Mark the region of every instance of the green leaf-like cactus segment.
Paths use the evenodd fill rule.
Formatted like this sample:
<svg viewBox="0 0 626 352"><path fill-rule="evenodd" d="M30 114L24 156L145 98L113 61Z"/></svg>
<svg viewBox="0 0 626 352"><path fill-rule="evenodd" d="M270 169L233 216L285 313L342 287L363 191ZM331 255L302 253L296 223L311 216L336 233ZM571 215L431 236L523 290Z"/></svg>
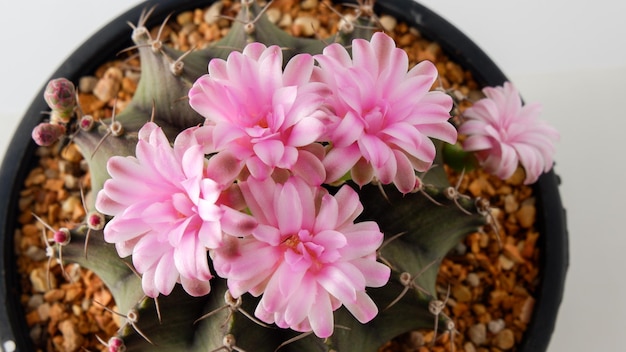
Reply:
<svg viewBox="0 0 626 352"><path fill-rule="evenodd" d="M465 214L454 202L443 195L443 189L431 187L426 190L441 206L419 193L403 195L392 187L384 187L384 195L377 186L365 186L359 192L365 210L361 217L365 220L375 220L385 234L386 242L380 250L380 258L391 266L392 270L391 282L381 288L369 289L368 293L378 305L381 312L368 324L360 324L346 311L342 309L336 315L336 324L350 329L336 329L332 339L334 348L339 351L375 351L380 346L394 337L411 330L434 328L434 318L428 308L430 302L438 298L435 289L435 285L441 259L467 235L475 231L486 223L485 217L477 214L473 204L469 199L462 201L461 205L473 211L472 215ZM414 284L401 299L386 309L405 289L399 276L403 273L410 274ZM446 320L440 317L440 332Z"/></svg>
<svg viewBox="0 0 626 352"><path fill-rule="evenodd" d="M86 254L84 246L88 231L86 226L81 227L72 231L70 243L63 247L62 252L63 260L76 263L95 272L110 290L120 311L125 312L135 305L144 295L141 285L141 279L131 269L125 260L119 257L114 245L105 242L101 231L90 230Z"/></svg>

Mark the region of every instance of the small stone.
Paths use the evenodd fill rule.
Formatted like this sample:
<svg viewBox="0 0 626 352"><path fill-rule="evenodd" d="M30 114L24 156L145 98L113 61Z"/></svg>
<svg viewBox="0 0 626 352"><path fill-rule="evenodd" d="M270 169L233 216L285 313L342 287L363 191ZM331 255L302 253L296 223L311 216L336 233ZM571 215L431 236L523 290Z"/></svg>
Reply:
<svg viewBox="0 0 626 352"><path fill-rule="evenodd" d="M472 342L466 342L463 346L465 352L476 352L476 349Z"/></svg>
<svg viewBox="0 0 626 352"><path fill-rule="evenodd" d="M43 261L46 257L46 255L45 250L39 247L32 245L26 249L23 254L30 259L34 261Z"/></svg>
<svg viewBox="0 0 626 352"><path fill-rule="evenodd" d="M532 296L528 296L525 300L522 306L522 308L519 315L519 319L524 323L529 323L532 316L533 308L534 308L535 300Z"/></svg>
<svg viewBox="0 0 626 352"><path fill-rule="evenodd" d="M75 190L80 188L80 180L76 177L70 174L67 174L63 176L64 187L69 190Z"/></svg>
<svg viewBox="0 0 626 352"><path fill-rule="evenodd" d="M306 10L310 10L318 7L319 5L319 1L317 0L303 0L300 5L301 9Z"/></svg>
<svg viewBox="0 0 626 352"><path fill-rule="evenodd" d="M99 290L95 292L94 291L94 295L93 299L105 306L109 304L112 300L113 299L111 293L107 290Z"/></svg>
<svg viewBox="0 0 626 352"><path fill-rule="evenodd" d="M454 250L457 254L462 255L464 255L467 251L467 247L463 242L459 242L455 247Z"/></svg>
<svg viewBox="0 0 626 352"><path fill-rule="evenodd" d="M504 198L504 209L507 214L513 213L518 210L519 205L515 196L515 195L511 194L507 194Z"/></svg>
<svg viewBox="0 0 626 352"><path fill-rule="evenodd" d="M293 26L299 29L300 33L305 36L309 37L314 35L318 31L320 27L320 23L319 19L313 17L307 16L302 16L295 19Z"/></svg>
<svg viewBox="0 0 626 352"><path fill-rule="evenodd" d="M41 325L37 324L30 328L30 330L29 334L31 338L35 344L40 344L43 339L43 330Z"/></svg>
<svg viewBox="0 0 626 352"><path fill-rule="evenodd" d="M508 258L504 255L501 254L498 258L499 263L502 270L506 271L510 270L514 267L515 263L515 262Z"/></svg>
<svg viewBox="0 0 626 352"><path fill-rule="evenodd" d="M102 78L98 82L94 88L93 93L100 101L107 102L116 97L118 92L121 88L121 84L123 77L123 73L120 69L115 67L112 67L107 70Z"/></svg>
<svg viewBox="0 0 626 352"><path fill-rule="evenodd" d="M34 291L42 293L48 291L48 281L47 277L48 277L46 268L42 267L39 267L32 270L29 276L32 287ZM50 275L49 280L51 288L56 287L56 280L54 276Z"/></svg>
<svg viewBox="0 0 626 352"><path fill-rule="evenodd" d="M61 157L65 160L71 162L78 162L83 159L82 155L79 150L77 146L73 143L72 143L67 146L61 151Z"/></svg>
<svg viewBox="0 0 626 352"><path fill-rule="evenodd" d="M279 27L283 28L287 28L292 26L293 22L293 17L288 13L284 13L280 20L278 24Z"/></svg>
<svg viewBox="0 0 626 352"><path fill-rule="evenodd" d="M384 30L390 32L394 30L397 24L397 21L395 17L387 15L382 15L379 20L381 26L382 26Z"/></svg>
<svg viewBox="0 0 626 352"><path fill-rule="evenodd" d="M276 24L280 21L282 14L280 10L276 8L271 8L266 11L266 15L268 19L271 23Z"/></svg>
<svg viewBox="0 0 626 352"><path fill-rule="evenodd" d="M472 311L473 311L475 315L480 316L486 313L487 310L486 309L485 305L481 304L476 304L472 306Z"/></svg>
<svg viewBox="0 0 626 352"><path fill-rule="evenodd" d="M452 290L452 296L459 302L469 302L472 298L472 294L470 290L467 286L463 285L456 285Z"/></svg>
<svg viewBox="0 0 626 352"><path fill-rule="evenodd" d="M514 173L510 178L506 180L506 182L514 186L518 186L522 185L525 178L525 172L523 168L522 167L518 167Z"/></svg>
<svg viewBox="0 0 626 352"><path fill-rule="evenodd" d="M61 289L53 289L44 293L44 300L48 302L52 302L61 301L65 296L65 291Z"/></svg>
<svg viewBox="0 0 626 352"><path fill-rule="evenodd" d="M93 76L84 76L80 78L79 83L79 91L82 93L92 93L98 81L98 78Z"/></svg>
<svg viewBox="0 0 626 352"><path fill-rule="evenodd" d="M535 205L531 202L524 202L520 208L516 213L516 217L520 226L523 228L531 228L535 222L536 212Z"/></svg>
<svg viewBox="0 0 626 352"><path fill-rule="evenodd" d="M43 304L44 304L43 294L34 294L28 299L28 303L27 306L34 309Z"/></svg>
<svg viewBox="0 0 626 352"><path fill-rule="evenodd" d="M497 334L501 331L506 327L506 324L503 319L499 319L495 320L489 321L488 325L488 329L491 333L496 334Z"/></svg>
<svg viewBox="0 0 626 352"><path fill-rule="evenodd" d="M137 88L138 84L138 82L134 81L134 80L127 77L123 77L121 84L121 87L123 91L130 94L134 94Z"/></svg>
<svg viewBox="0 0 626 352"><path fill-rule="evenodd" d="M192 11L185 11L176 16L176 20L179 25L184 26L188 24L192 24L193 22L193 16L194 16Z"/></svg>
<svg viewBox="0 0 626 352"><path fill-rule="evenodd" d="M480 279L479 275L473 272L468 274L466 279L468 283L471 287L478 287L480 284Z"/></svg>
<svg viewBox="0 0 626 352"><path fill-rule="evenodd" d="M66 302L74 302L82 298L84 292L83 288L79 285L75 284L71 284L70 286L66 286L65 289L66 292L65 299Z"/></svg>
<svg viewBox="0 0 626 352"><path fill-rule="evenodd" d="M204 15L204 21L208 24L215 24L220 18L221 13L224 5L221 1L216 1L218 2L213 3L206 11Z"/></svg>
<svg viewBox="0 0 626 352"><path fill-rule="evenodd" d="M417 348L424 346L425 341L424 340L424 334L418 331L411 331L407 342L410 346L410 347Z"/></svg>
<svg viewBox="0 0 626 352"><path fill-rule="evenodd" d="M63 342L62 344L66 351L71 352L78 351L84 343L84 337L80 333L75 323L70 320L63 320L57 325L60 331L63 336Z"/></svg>
<svg viewBox="0 0 626 352"><path fill-rule="evenodd" d="M514 345L515 343L514 334L512 330L508 329L504 329L497 334L494 340L494 345L502 350L507 350L511 349Z"/></svg>
<svg viewBox="0 0 626 352"><path fill-rule="evenodd" d="M50 304L48 303L43 303L37 307L37 312L39 316L41 321L46 321L49 319L50 315Z"/></svg>
<svg viewBox="0 0 626 352"><path fill-rule="evenodd" d="M487 332L485 324L479 323L478 324L472 325L468 330L468 335L470 339L474 344L478 346L482 345L486 342L487 336Z"/></svg>
<svg viewBox="0 0 626 352"><path fill-rule="evenodd" d="M41 319L38 312L35 309L34 311L28 312L25 317L26 318L26 322L28 326L33 326L41 322Z"/></svg>
<svg viewBox="0 0 626 352"><path fill-rule="evenodd" d="M515 245L508 243L503 246L503 254L508 258L512 260L517 263L523 263L526 261L522 257L519 250Z"/></svg>

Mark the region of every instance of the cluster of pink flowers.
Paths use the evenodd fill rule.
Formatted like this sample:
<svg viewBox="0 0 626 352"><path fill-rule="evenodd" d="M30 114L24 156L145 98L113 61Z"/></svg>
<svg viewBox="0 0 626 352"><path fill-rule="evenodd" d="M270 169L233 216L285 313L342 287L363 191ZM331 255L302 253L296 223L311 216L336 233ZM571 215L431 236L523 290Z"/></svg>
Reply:
<svg viewBox="0 0 626 352"><path fill-rule="evenodd" d="M436 155L432 138L455 144L458 131L448 122L453 101L446 93L430 90L438 75L433 63L423 62L410 69L407 54L387 35L377 32L370 41L353 40L352 56L339 44L330 45L319 55L300 54L291 59L284 68L281 48L255 43L247 45L242 53L234 52L225 60L215 59L209 62L208 74L198 79L189 92L190 105L207 120L203 125L180 132L172 146L158 126L150 122L141 129L134 157L112 157L107 165L110 176L97 198L96 209L113 217L104 229L105 240L115 244L121 257L132 255L133 264L142 277L143 290L150 297L169 294L177 282L191 295L206 295L210 290L210 259L217 275L227 280L229 291L235 299L246 293L262 297L254 314L263 321L299 331L312 331L321 338L333 333L333 312L343 305L363 324L376 316L378 309L365 289L386 285L391 269L377 260L376 252L384 237L375 221L354 222L364 209L355 190L345 184L333 196L323 185L338 185L350 178L359 186L372 182L395 185L402 194L413 191L419 184L416 173L429 169ZM480 149L486 144L474 138L468 140L469 148ZM538 161L524 158L523 165L534 170ZM500 159L512 162L504 148ZM480 105L468 117L481 115ZM468 121L467 133L476 130Z"/></svg>

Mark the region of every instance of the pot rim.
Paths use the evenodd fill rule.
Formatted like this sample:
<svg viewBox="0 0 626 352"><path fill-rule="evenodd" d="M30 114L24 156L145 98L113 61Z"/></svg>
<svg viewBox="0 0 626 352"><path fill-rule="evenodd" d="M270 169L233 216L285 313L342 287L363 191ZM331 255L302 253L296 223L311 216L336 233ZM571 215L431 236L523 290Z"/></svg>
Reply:
<svg viewBox="0 0 626 352"><path fill-rule="evenodd" d="M44 86L28 108L17 128L9 145L0 170L0 233L4 240L0 242L0 253L4 256L0 260L0 346L14 342L18 350L33 350L20 299L20 291L15 259L13 235L16 227L17 202L23 181L31 168L36 146L31 137L32 130L42 119L42 111L49 110L43 98ZM537 229L540 233L539 246L543 249L540 258L540 285L536 293L536 301L532 318L518 351L523 352L535 352L546 351L555 325L558 311L562 298L569 261L568 235L566 227L566 216L559 194L560 179L553 170L540 177L534 188L538 206L537 219ZM387 0L376 4L376 12L383 12L394 16L400 21L414 24L425 37L438 43L451 59L473 74L479 85L502 85L508 78L485 53L463 33L442 17L413 0ZM66 59L50 78L65 77L75 82L83 75L93 73L98 66L114 57L117 52L132 45L128 23L136 22L143 10L156 5L155 11L148 21L147 27L158 25L160 20L173 11L179 12L210 4L215 0L148 0L137 5L111 21L90 37Z"/></svg>

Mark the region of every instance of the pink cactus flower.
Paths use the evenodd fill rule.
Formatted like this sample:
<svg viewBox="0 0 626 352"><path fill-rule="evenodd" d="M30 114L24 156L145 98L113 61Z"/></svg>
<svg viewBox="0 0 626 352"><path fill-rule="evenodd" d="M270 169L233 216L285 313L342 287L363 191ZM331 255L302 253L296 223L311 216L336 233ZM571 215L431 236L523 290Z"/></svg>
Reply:
<svg viewBox="0 0 626 352"><path fill-rule="evenodd" d="M241 184L241 190L252 214L260 223L251 235L243 238L228 237L223 247L210 251L216 272L227 280L230 293L236 298L247 291L256 296L263 294L254 314L261 320L298 331L312 331L319 337L329 337L333 331L333 312L343 304L360 322L365 323L377 315L378 309L366 292L366 287L381 287L389 280L390 268L376 260L376 252L383 240L383 235L374 221L354 223L355 219L363 210L356 191L345 185L333 197L323 187L315 187L296 177L291 177L282 185L269 178L263 181L250 178Z"/></svg>
<svg viewBox="0 0 626 352"><path fill-rule="evenodd" d="M314 142L323 134L324 126L317 116L321 114L319 108L323 100L324 84L309 82L315 61L307 54L300 54L290 60L283 71L282 67L283 59L281 49L277 46L267 47L260 43L251 43L245 47L242 53L232 52L226 60L214 59L210 61L207 74L197 80L189 92L190 104L196 111L206 118L206 125L213 128L212 141L217 151L227 150L244 162L250 174L259 179L267 178L275 168L290 169L293 173L308 177L312 183L321 184L325 177L323 166L319 158L302 148Z"/></svg>
<svg viewBox="0 0 626 352"><path fill-rule="evenodd" d="M326 182L335 182L350 170L353 181L362 186L375 179L385 184L394 183L400 191L406 193L413 190L416 182L415 171L425 171L431 166L435 156L435 147L430 138L436 138L451 143L456 143L457 131L448 121L453 103L451 97L441 91L430 91L438 75L436 68L431 62L425 61L418 64L408 71L409 61L405 51L396 47L393 39L382 32L374 34L370 42L358 38L352 42L352 59L344 47L334 43L324 49L323 54L314 56L320 65L313 77L329 85L333 93L326 102L330 112L327 137L333 146L324 159L327 175Z"/></svg>
<svg viewBox="0 0 626 352"><path fill-rule="evenodd" d="M229 198L227 194L231 189L208 177L207 164L202 147L194 137L197 127L181 132L172 147L160 128L155 123L148 123L140 130L135 157L114 156L108 161L107 170L111 176L97 196L96 207L102 213L113 216L104 229L104 237L107 242L114 243L120 256L125 257L132 254L133 265L142 276L142 286L147 296L156 297L159 293L168 295L179 281L185 290L193 296L205 295L211 290L209 281L212 277L209 270L207 249L221 246L224 232L238 236L248 234L256 224L252 218L226 205L220 200Z"/></svg>
<svg viewBox="0 0 626 352"><path fill-rule="evenodd" d="M503 179L510 178L521 163L526 173L525 184L533 184L543 172L549 171L553 165L553 156L555 152L554 142L561 138L557 130L538 118L541 108L540 104L532 104L522 105L521 98L516 88L510 82L505 82L503 86L483 88L486 98L478 101L462 114L468 119L459 127L459 133L468 135L462 146L467 151L475 151L482 166L489 172Z"/></svg>

